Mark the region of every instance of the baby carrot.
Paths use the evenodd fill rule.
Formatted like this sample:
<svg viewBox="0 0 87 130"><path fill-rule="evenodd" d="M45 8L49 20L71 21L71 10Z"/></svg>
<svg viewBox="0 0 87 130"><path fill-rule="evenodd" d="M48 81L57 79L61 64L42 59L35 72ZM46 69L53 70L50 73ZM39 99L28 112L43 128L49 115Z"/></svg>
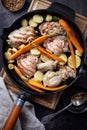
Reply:
<svg viewBox="0 0 87 130"><path fill-rule="evenodd" d="M36 81L31 79L31 80L28 81L30 85L34 86L41 89L51 91L57 91L64 90L67 86L68 85L64 85L56 87L47 87Z"/></svg>
<svg viewBox="0 0 87 130"><path fill-rule="evenodd" d="M65 63L65 61L58 56L51 53L45 50L43 47L39 46L37 47L40 52L45 55L49 58L54 60L58 60L57 61Z"/></svg>
<svg viewBox="0 0 87 130"><path fill-rule="evenodd" d="M44 35L39 37L30 43L29 43L25 46L16 52L12 55L11 54L10 60L14 60L16 58L20 55L28 51L35 45L37 46L43 43L47 38L52 37L56 34L50 34L48 35Z"/></svg>
<svg viewBox="0 0 87 130"><path fill-rule="evenodd" d="M77 38L76 37L75 33L73 31L70 27L65 20L61 19L60 18L59 22L64 28L69 38L76 49L82 54L83 54L83 48L81 47L79 42Z"/></svg>
<svg viewBox="0 0 87 130"><path fill-rule="evenodd" d="M28 82L24 81L28 87L29 87L35 91L39 92L40 93L44 93L44 91L34 86L29 84Z"/></svg>

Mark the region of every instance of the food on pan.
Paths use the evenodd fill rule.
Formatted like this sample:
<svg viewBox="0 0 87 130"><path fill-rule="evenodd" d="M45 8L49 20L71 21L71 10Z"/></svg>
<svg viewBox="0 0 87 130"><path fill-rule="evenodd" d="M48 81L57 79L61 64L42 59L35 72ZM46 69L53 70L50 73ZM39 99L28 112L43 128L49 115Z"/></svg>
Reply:
<svg viewBox="0 0 87 130"><path fill-rule="evenodd" d="M21 25L24 27L28 26L28 21L25 19L24 18L21 22Z"/></svg>
<svg viewBox="0 0 87 130"><path fill-rule="evenodd" d="M42 71L38 70L39 71L36 71L34 75L34 79L38 81L43 81L43 79L44 75Z"/></svg>
<svg viewBox="0 0 87 130"><path fill-rule="evenodd" d="M48 14L46 16L46 21L49 21L47 22L52 21L52 15Z"/></svg>
<svg viewBox="0 0 87 130"><path fill-rule="evenodd" d="M9 43L12 47L16 47L16 48L21 45L24 44L28 43L26 42L31 42L35 39L37 38L37 33L32 27L28 26L26 27L22 27L18 29L15 30L8 35L8 41L7 39L8 45Z"/></svg>
<svg viewBox="0 0 87 130"><path fill-rule="evenodd" d="M35 74L36 70L36 66L39 61L39 58L33 55L28 52L28 53L23 54L19 56L18 55L17 61L17 65L18 67L21 71L23 75L29 78L30 78Z"/></svg>
<svg viewBox="0 0 87 130"><path fill-rule="evenodd" d="M42 23L43 21L43 16L39 15L40 14L36 14L33 16L33 20L37 23Z"/></svg>
<svg viewBox="0 0 87 130"><path fill-rule="evenodd" d="M31 54L38 56L40 55L40 52L36 47L30 50Z"/></svg>
<svg viewBox="0 0 87 130"><path fill-rule="evenodd" d="M59 62L59 65L63 65L66 64L67 60L67 55L64 53L62 53L58 56L65 61L65 63L61 62Z"/></svg>
<svg viewBox="0 0 87 130"><path fill-rule="evenodd" d="M44 76L43 80L43 84L46 86L51 86L49 87L53 86L51 87L56 86L61 85L59 84L63 81L66 81L69 77L74 78L76 77L74 70L68 66L63 66L61 67L60 67L58 71L54 72L56 71L47 71Z"/></svg>
<svg viewBox="0 0 87 130"><path fill-rule="evenodd" d="M79 56L77 55L75 55L76 64L76 68L78 68L80 66L81 62L81 60ZM70 66L71 68L75 68L73 66L72 57L70 55L68 58L68 66Z"/></svg>
<svg viewBox="0 0 87 130"><path fill-rule="evenodd" d="M43 46L47 49L46 50L51 52L55 54L56 55L58 55L63 52L69 52L68 43L67 38L64 36L54 36L56 37L49 38L45 41Z"/></svg>
<svg viewBox="0 0 87 130"><path fill-rule="evenodd" d="M14 65L10 63L9 65L8 63L8 67L10 70L14 68Z"/></svg>
<svg viewBox="0 0 87 130"><path fill-rule="evenodd" d="M81 56L83 55L76 49L75 52L76 55Z"/></svg>
<svg viewBox="0 0 87 130"><path fill-rule="evenodd" d="M38 23L36 23L33 19L32 17L30 20L29 18L29 25L32 27L37 27Z"/></svg>
<svg viewBox="0 0 87 130"><path fill-rule="evenodd" d="M45 63L41 62L37 64L37 69L43 71L41 72L46 72L50 70L55 70L57 67L58 62L53 60L50 60L46 62Z"/></svg>
<svg viewBox="0 0 87 130"><path fill-rule="evenodd" d="M42 35L53 34L57 33L59 35L63 35L61 36L66 35L66 33L64 29L59 22L56 22L52 21L50 22L46 22L42 23L39 27L39 29Z"/></svg>
<svg viewBox="0 0 87 130"><path fill-rule="evenodd" d="M77 71L81 64L81 57L83 53L83 49L80 45L80 44L75 35L75 34L71 28L66 22L65 20L61 19L60 20L58 16L53 16L49 14L48 13L45 17L39 14L34 14L31 18L27 19L23 19L20 24L22 27L19 28L10 33L8 36L7 42L9 45L4 55L7 60L9 70L11 71L15 71L19 77L23 80L24 83L32 89L39 92L53 91L57 91L64 90L67 86L67 80L76 78Z"/></svg>
<svg viewBox="0 0 87 130"><path fill-rule="evenodd" d="M59 22L63 27L65 30L70 40L75 47L76 48L77 48L80 53L83 54L83 48L81 47L79 42L75 35L75 34L66 22L62 19L60 19Z"/></svg>
<svg viewBox="0 0 87 130"><path fill-rule="evenodd" d="M19 55L28 51L30 51L30 49L32 49L34 47L40 47L38 48L40 51L44 51L45 53L44 49L39 46L40 45L44 42L47 38L52 37L55 35L53 34L51 35L44 35L37 38L30 43L30 42L25 46L17 51L17 52L12 55L10 59L12 60L18 57ZM56 58L59 59L60 59L60 58ZM48 52L47 51L47 53L48 53ZM52 54L51 53L51 55L52 55ZM54 57L55 57L55 56L54 55ZM62 60L63 59L61 59L61 60Z"/></svg>
<svg viewBox="0 0 87 130"><path fill-rule="evenodd" d="M50 60L48 57L42 54L41 55L40 57L41 61L46 62Z"/></svg>
<svg viewBox="0 0 87 130"><path fill-rule="evenodd" d="M34 15L33 16L33 17L29 19L29 25L32 27L37 27L38 25L39 24L43 22L43 16L39 15L40 14L36 14Z"/></svg>

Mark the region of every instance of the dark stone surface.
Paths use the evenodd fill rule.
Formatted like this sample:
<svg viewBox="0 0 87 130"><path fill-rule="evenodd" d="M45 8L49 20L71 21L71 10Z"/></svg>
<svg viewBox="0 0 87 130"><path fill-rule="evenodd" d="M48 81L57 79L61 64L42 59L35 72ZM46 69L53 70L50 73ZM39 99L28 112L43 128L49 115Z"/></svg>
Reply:
<svg viewBox="0 0 87 130"><path fill-rule="evenodd" d="M55 119L48 124L46 125L46 129L49 130L87 130L87 112L80 114L74 114L66 110L67 111L65 111L57 116ZM7 10L2 6L1 1L0 2L0 35L2 34L3 28L7 27L17 18L21 15L25 13L26 13L27 10L30 4L31 0L26 0L25 6L19 11L14 13L11 12ZM73 1L69 0L49 0L52 2L59 2L64 4L74 9L76 12L81 14L87 17L87 0L71 0ZM56 111L57 111L63 107L64 107L63 98L63 94L61 98L61 99L56 109L55 110L51 110L39 105L34 103L36 112L36 116L41 120L42 117L47 114L52 113ZM86 79L87 75L85 72L84 77L82 77L77 81L78 87L83 86L84 84L85 88L87 86L87 82ZM1 54L0 56L0 71L2 67L2 63ZM1 46L1 40L0 43L0 55L1 53L1 48L2 44ZM73 90L74 89L75 90L76 89L74 84ZM79 80L79 84L78 82ZM87 91L86 89L85 91ZM68 92L67 94L69 94Z"/></svg>

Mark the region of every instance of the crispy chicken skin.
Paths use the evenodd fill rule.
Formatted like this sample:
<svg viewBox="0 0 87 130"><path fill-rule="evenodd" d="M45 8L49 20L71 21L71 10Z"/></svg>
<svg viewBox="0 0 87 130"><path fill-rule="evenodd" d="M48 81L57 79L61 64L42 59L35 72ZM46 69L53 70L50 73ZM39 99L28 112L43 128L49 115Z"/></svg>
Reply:
<svg viewBox="0 0 87 130"><path fill-rule="evenodd" d="M59 69L60 70L55 72L53 71L49 71L45 73L43 80L43 84L46 86L55 87L59 85L61 85L59 84L63 81L66 81L69 77L74 78L76 77L76 75L73 69L68 66L63 66Z"/></svg>
<svg viewBox="0 0 87 130"><path fill-rule="evenodd" d="M60 75L59 76L59 72L49 71L45 73L47 74L44 75L43 82L44 86L48 86L53 87L58 86L62 81L62 79Z"/></svg>
<svg viewBox="0 0 87 130"><path fill-rule="evenodd" d="M27 78L31 78L34 74L36 71L36 65L39 61L38 57L35 56L30 54L31 53L27 53L20 55L17 59L17 65L24 76L29 77Z"/></svg>
<svg viewBox="0 0 87 130"><path fill-rule="evenodd" d="M68 43L66 39L66 36L54 36L56 37L48 38L46 41L45 39L44 46L46 49L46 50L51 52L55 54L56 55L58 55L63 52L69 52Z"/></svg>
<svg viewBox="0 0 87 130"><path fill-rule="evenodd" d="M59 70L61 74L62 81L66 81L69 77L71 78L75 78L76 76L75 72L74 71L71 67L67 66L61 66Z"/></svg>
<svg viewBox="0 0 87 130"><path fill-rule="evenodd" d="M60 24L61 23L55 22L44 22L46 23L42 23L39 27L39 29L42 35L55 34L56 34L58 35L51 38L49 38L46 40L45 41L43 45L46 49L46 50L51 52L57 55L58 55L63 52L68 52L69 51L67 39L67 35L64 29Z"/></svg>
<svg viewBox="0 0 87 130"><path fill-rule="evenodd" d="M8 45L9 43L12 47L16 47L16 48L22 44L26 44L27 42L31 42L32 41L37 37L37 33L36 32L32 27L28 26L26 27L22 27L18 29L15 30L8 35L8 41L7 39Z"/></svg>

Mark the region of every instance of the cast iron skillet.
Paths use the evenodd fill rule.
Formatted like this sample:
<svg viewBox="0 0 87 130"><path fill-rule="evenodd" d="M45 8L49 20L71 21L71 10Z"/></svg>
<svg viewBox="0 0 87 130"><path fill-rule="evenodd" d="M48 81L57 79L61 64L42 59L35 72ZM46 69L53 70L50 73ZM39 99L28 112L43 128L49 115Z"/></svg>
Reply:
<svg viewBox="0 0 87 130"><path fill-rule="evenodd" d="M86 69L86 61L87 63L86 52L87 52L86 49L84 41L82 35L80 31L74 22L74 16L75 12L70 8L64 5L60 4L57 5L57 3L52 5L51 4L51 8L44 10L36 10L28 13L22 16L15 21L9 28L5 29L4 30L2 36L1 35L2 39L3 46L2 48L3 64L4 68L6 72L9 77L13 82L21 91L21 92L18 97L16 102L15 103L11 112L2 130L12 130L15 124L20 112L22 107L23 107L24 103L28 98L31 94L40 94L32 90L23 83L22 81L13 70L10 70L8 69L6 60L4 56L4 52L7 50L8 46L7 42L6 41L8 34L14 30L21 27L21 23L20 25L22 19L26 18L27 19L31 18L34 14L40 14L44 16L45 15L49 13L53 15L59 16L61 18L65 19L74 31L75 32L77 37L80 42L82 47L83 47L85 52L82 57L82 64L79 69L78 67L77 74L76 78L71 80L70 78L67 82L66 82L68 86L70 86L77 81L77 79L83 75ZM54 5L55 6L56 4L56 8L54 12L52 9ZM45 94L50 94L53 92L48 92ZM66 12L70 12L70 16L68 13Z"/></svg>

